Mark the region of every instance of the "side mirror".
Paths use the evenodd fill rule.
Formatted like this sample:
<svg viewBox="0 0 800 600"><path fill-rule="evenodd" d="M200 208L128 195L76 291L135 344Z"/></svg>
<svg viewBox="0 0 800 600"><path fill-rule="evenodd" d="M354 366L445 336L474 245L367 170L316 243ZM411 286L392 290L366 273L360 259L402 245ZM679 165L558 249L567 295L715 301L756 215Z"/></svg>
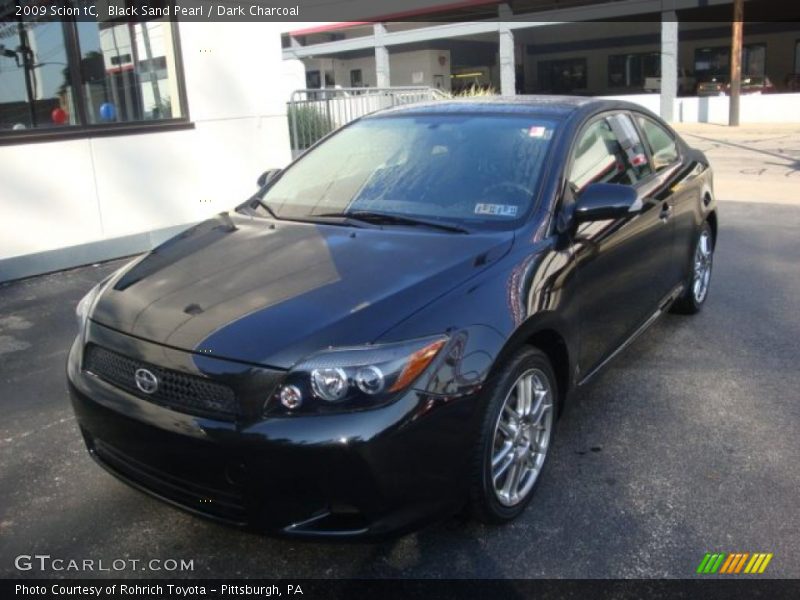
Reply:
<svg viewBox="0 0 800 600"><path fill-rule="evenodd" d="M613 219L617 219L638 211L641 206L636 190L632 187L626 185L603 183L593 183L585 188L578 197L574 212L574 216L577 222L584 222Z"/></svg>
<svg viewBox="0 0 800 600"><path fill-rule="evenodd" d="M282 170L280 169L270 169L265 171L258 177L257 182L258 189L262 188Z"/></svg>

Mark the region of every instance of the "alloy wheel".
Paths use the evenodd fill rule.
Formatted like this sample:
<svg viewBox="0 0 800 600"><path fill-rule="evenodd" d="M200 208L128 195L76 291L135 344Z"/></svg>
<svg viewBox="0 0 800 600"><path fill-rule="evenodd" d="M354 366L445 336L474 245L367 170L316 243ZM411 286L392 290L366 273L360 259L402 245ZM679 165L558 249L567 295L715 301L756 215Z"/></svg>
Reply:
<svg viewBox="0 0 800 600"><path fill-rule="evenodd" d="M713 251L710 233L705 229L701 234L697 244L694 260L694 265L692 289L695 301L699 304L703 302L706 296L709 287L713 258Z"/></svg>
<svg viewBox="0 0 800 600"><path fill-rule="evenodd" d="M492 449L491 474L494 491L498 501L504 506L511 507L523 501L531 491L541 471L549 445L553 424L553 397L552 388L546 375L540 369L531 369L521 375L507 394L495 426Z"/></svg>

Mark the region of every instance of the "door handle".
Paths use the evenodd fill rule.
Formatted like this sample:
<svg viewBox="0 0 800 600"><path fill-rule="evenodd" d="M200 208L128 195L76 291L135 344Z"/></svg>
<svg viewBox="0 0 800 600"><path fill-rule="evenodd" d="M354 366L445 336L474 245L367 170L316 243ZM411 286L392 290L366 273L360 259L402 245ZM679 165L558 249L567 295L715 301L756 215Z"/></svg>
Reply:
<svg viewBox="0 0 800 600"><path fill-rule="evenodd" d="M659 216L659 219L665 222L671 217L673 211L673 207L669 203L665 202L662 206Z"/></svg>

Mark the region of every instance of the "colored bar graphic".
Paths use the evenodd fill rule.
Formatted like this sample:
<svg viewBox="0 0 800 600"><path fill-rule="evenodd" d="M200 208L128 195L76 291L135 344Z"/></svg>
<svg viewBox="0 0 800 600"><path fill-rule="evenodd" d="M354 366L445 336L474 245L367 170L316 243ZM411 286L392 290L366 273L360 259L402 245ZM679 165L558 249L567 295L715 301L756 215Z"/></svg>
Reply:
<svg viewBox="0 0 800 600"><path fill-rule="evenodd" d="M703 573L706 566L709 561L711 554L710 553L706 553L696 571L696 573Z"/></svg>
<svg viewBox="0 0 800 600"><path fill-rule="evenodd" d="M707 563L706 562L706 567L707 568L703 569L703 573L711 573L711 567L713 567L715 562L717 562L717 558L720 554L712 554Z"/></svg>
<svg viewBox="0 0 800 600"><path fill-rule="evenodd" d="M743 553L736 567L735 573L739 574L749 556L749 553Z"/></svg>
<svg viewBox="0 0 800 600"><path fill-rule="evenodd" d="M720 573L730 573L730 568L735 561L738 555L734 554L729 554L728 557L723 564L722 568L720 569Z"/></svg>
<svg viewBox="0 0 800 600"><path fill-rule="evenodd" d="M710 572L713 574L713 573L717 573L717 572L723 561L726 555L725 553L720 553Z"/></svg>
<svg viewBox="0 0 800 600"><path fill-rule="evenodd" d="M751 573L753 567L758 560L761 555L759 553L755 553L750 560L744 570L744 573L748 574Z"/></svg>
<svg viewBox="0 0 800 600"><path fill-rule="evenodd" d="M766 554L759 554L759 558L758 559L754 565L751 571L751 573L758 573L758 569L760 568L761 564L766 556Z"/></svg>
<svg viewBox="0 0 800 600"><path fill-rule="evenodd" d="M765 572L767 566L773 557L773 553L706 553L697 568L695 573L702 574L737 574L741 573L750 574L760 574Z"/></svg>
<svg viewBox="0 0 800 600"><path fill-rule="evenodd" d="M729 574L733 573L741 558L741 553L731 553L722 568L720 573L725 573Z"/></svg>
<svg viewBox="0 0 800 600"><path fill-rule="evenodd" d="M762 563L758 572L760 574L764 572L768 564L771 560L773 556L773 554L772 553L768 553Z"/></svg>

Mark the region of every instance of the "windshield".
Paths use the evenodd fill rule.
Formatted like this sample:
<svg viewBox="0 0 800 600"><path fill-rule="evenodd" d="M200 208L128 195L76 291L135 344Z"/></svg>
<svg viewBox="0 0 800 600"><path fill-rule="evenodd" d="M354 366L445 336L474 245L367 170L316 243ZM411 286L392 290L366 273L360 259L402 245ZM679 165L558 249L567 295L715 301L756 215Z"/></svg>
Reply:
<svg viewBox="0 0 800 600"><path fill-rule="evenodd" d="M365 118L345 128L309 152L283 173L261 198L277 217L311 219L317 216L351 215L357 218L373 213L481 228L509 227L525 215L531 206L556 122L531 116L467 115L436 115Z"/></svg>

